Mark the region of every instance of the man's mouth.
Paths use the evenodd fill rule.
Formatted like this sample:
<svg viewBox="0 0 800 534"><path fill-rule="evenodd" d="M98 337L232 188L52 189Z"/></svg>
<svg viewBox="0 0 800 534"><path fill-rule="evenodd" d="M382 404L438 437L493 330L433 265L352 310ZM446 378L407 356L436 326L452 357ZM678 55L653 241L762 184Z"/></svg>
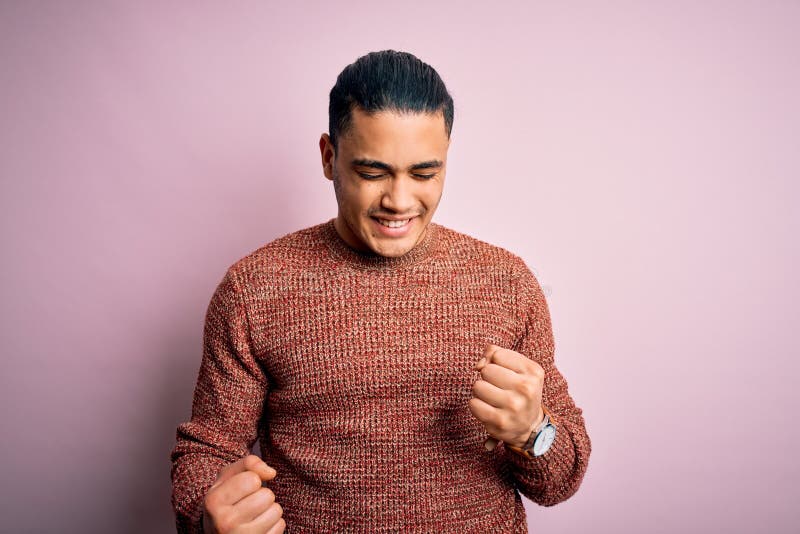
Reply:
<svg viewBox="0 0 800 534"><path fill-rule="evenodd" d="M375 218L381 225L392 228L397 228L405 226L411 219L409 218L401 220L390 220L378 218Z"/></svg>

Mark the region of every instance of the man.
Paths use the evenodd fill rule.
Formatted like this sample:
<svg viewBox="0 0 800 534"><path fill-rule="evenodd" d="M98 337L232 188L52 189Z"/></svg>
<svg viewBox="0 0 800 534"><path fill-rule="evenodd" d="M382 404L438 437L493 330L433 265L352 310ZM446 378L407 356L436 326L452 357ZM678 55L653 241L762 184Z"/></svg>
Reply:
<svg viewBox="0 0 800 534"><path fill-rule="evenodd" d="M203 356L194 396L191 420L180 425L172 455L173 505L179 532L261 533L300 532L528 532L520 493L544 507L560 503L576 493L587 468L591 447L584 420L554 362L554 343L548 307L537 280L519 256L431 221L442 195L453 115L453 101L435 70L410 54L389 50L367 54L343 70L330 93L329 132L319 139L323 173L332 182L339 209L336 218L273 240L230 266L213 295L206 315ZM259 438L262 458L248 453Z"/></svg>

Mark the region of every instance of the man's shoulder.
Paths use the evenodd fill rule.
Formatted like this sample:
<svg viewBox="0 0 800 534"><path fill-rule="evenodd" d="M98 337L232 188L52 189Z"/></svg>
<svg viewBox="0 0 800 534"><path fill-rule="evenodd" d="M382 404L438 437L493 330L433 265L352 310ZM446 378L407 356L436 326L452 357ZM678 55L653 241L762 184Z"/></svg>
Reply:
<svg viewBox="0 0 800 534"><path fill-rule="evenodd" d="M297 230L282 234L262 245L236 260L230 265L228 270L240 276L246 276L251 273L265 273L282 271L290 267L300 265L314 259L318 254L319 246L324 243L320 238L325 221Z"/></svg>
<svg viewBox="0 0 800 534"><path fill-rule="evenodd" d="M520 255L502 246L494 244L461 231L443 225L437 224L440 238L440 250L444 251L448 256L459 259L468 264L490 268L507 270L514 274L519 274L519 270L528 268Z"/></svg>

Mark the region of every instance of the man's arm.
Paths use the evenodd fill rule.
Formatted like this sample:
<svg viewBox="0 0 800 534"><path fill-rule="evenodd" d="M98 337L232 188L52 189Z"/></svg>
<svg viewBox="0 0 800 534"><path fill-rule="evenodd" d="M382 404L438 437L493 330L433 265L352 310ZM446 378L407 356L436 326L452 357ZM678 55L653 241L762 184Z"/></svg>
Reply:
<svg viewBox="0 0 800 534"><path fill-rule="evenodd" d="M542 393L542 403L553 415L557 424L556 438L544 455L528 459L506 447L504 453L512 466L512 471L518 490L532 501L544 506L552 506L566 500L578 490L588 466L588 462L591 451L591 442L586 429L582 411L574 402L569 393L567 382L556 366L554 359L555 348L549 309L539 283L520 257L520 274L517 280L517 306L524 318L525 329L513 350L534 360L544 369L545 375Z"/></svg>
<svg viewBox="0 0 800 534"><path fill-rule="evenodd" d="M230 267L211 298L206 314L203 339L203 354L193 398L191 420L178 425L176 434L177 442L171 453L172 502L178 533L194 534L202 533L203 498L214 483L221 468L248 455L258 436L258 424L262 414L264 398L268 390L268 382L251 349L250 330L245 306L235 273Z"/></svg>

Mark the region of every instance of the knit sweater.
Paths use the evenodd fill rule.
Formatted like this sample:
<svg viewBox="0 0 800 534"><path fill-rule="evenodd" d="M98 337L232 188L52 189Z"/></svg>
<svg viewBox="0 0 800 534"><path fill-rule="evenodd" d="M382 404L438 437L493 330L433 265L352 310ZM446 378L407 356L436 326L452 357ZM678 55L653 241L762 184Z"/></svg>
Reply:
<svg viewBox="0 0 800 534"><path fill-rule="evenodd" d="M576 493L587 469L591 447L582 412L569 394L566 380L555 366L551 318L541 287L523 259L509 251L432 222L418 244L403 256L385 257L351 248L338 234L331 220L277 238L232 264L214 291L205 318L202 359L194 392L191 419L177 426L177 441L171 453L172 501L178 532L200 533L203 498L222 467L248 454L258 438L263 460L277 470L277 477L266 483L282 507L288 533L352 532L527 533L526 516L520 493L539 505L553 506ZM518 352L541 364L545 372L542 401L558 422L555 441L544 455L528 459L500 444L491 451L485 449L486 430L468 409L473 383L481 376L474 368L488 342Z"/></svg>

